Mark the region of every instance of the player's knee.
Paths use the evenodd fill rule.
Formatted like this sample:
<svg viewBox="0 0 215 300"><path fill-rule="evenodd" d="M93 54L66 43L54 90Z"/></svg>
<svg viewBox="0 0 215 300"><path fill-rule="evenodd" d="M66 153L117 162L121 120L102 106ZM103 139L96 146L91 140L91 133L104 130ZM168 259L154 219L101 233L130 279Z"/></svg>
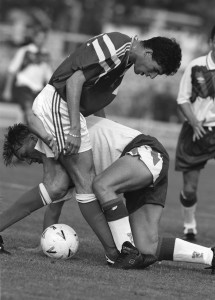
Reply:
<svg viewBox="0 0 215 300"><path fill-rule="evenodd" d="M101 197L108 192L110 188L107 184L107 183L103 178L101 175L98 175L94 178L92 186L93 191L99 199Z"/></svg>
<svg viewBox="0 0 215 300"><path fill-rule="evenodd" d="M52 201L53 201L63 198L66 194L68 190L68 187L66 186L60 185L60 184L56 182L51 182L53 183L45 184L46 188L47 191Z"/></svg>
<svg viewBox="0 0 215 300"><path fill-rule="evenodd" d="M197 201L197 195L195 191L182 191L180 194L180 201L182 205L186 207L190 207L194 205Z"/></svg>

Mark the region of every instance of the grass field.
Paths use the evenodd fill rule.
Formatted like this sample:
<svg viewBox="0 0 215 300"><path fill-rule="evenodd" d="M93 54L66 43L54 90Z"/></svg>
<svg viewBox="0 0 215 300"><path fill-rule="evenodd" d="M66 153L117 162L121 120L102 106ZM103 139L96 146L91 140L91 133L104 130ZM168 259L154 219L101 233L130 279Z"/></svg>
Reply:
<svg viewBox="0 0 215 300"><path fill-rule="evenodd" d="M60 299L65 300L103 300L107 299L116 300L157 299L193 299L198 300L215 298L215 276L211 276L210 271L204 269L204 265L167 262L158 263L145 270L132 270L128 271L114 270L106 265L102 247L94 234L81 215L75 201L71 201L65 205L59 222L70 225L77 231L80 241L79 251L74 258L68 261L53 261L41 254L34 254L23 251L19 247L32 247L38 244L42 228L44 209L40 210L6 230L3 235L6 247L12 252L12 256L0 255L0 300ZM33 166L20 165L15 168L6 168L1 161L0 166L0 181L1 187L0 210L2 211L8 207L24 192L41 182L42 168L37 165ZM199 186L199 203L197 217L199 228L198 243L207 246L215 244L214 226L215 222L215 199L214 194L215 190L214 181L215 165L211 162L202 173ZM182 183L181 174L174 172L174 163L172 159L170 167L169 180L169 187L166 205L161 222L160 235L181 237L182 225L178 197Z"/></svg>

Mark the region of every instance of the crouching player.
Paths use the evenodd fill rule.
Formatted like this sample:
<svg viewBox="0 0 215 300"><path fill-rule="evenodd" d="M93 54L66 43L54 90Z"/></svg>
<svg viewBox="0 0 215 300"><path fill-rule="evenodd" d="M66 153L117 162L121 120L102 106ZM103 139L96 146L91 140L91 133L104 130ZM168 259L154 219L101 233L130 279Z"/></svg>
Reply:
<svg viewBox="0 0 215 300"><path fill-rule="evenodd" d="M169 160L167 152L155 138L142 134L138 131L124 126L109 120L91 116L87 119L93 151L94 162L97 174L93 186L95 192L102 199L101 203L103 210L112 232L116 244L122 245L122 250L113 267L126 269L133 268L144 268L159 260L169 260L208 264L213 271L215 267L214 249L201 246L178 239L172 238L163 238L158 244L158 229L166 197L168 165ZM65 191L69 189L70 182L67 174L56 160L45 157L52 154L50 150L28 131L27 127L22 125L16 125L9 130L4 146L4 156L5 162L9 163L13 155L28 162L41 162L44 166L44 181L50 194L49 208L45 215L45 227L58 222L62 205L51 203L57 198L50 196L54 192L59 195L61 190ZM12 206L0 216L0 232L8 227L26 215L26 211L30 213L46 204L39 199L34 199L29 202L20 199L15 203L16 209ZM127 213L120 194L124 192L134 240L136 248L132 244L130 238L122 225L127 217ZM9 137L13 135L16 130L16 142ZM58 181L57 190L55 185ZM41 151L47 153L42 155Z"/></svg>

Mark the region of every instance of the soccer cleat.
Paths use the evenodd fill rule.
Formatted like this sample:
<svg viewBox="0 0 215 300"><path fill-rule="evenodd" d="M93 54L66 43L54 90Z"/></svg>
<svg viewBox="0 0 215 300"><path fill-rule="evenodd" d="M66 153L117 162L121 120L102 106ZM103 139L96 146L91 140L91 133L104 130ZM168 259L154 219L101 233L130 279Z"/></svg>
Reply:
<svg viewBox="0 0 215 300"><path fill-rule="evenodd" d="M206 267L205 269L210 269L211 270L211 274L214 275L215 275L215 247L212 247L211 249L213 252L213 256L212 263L210 267Z"/></svg>
<svg viewBox="0 0 215 300"><path fill-rule="evenodd" d="M11 253L9 251L5 250L3 244L4 244L2 236L0 234L0 254L6 254L11 255Z"/></svg>
<svg viewBox="0 0 215 300"><path fill-rule="evenodd" d="M139 268L142 266L143 262L143 258L141 254L137 248L133 246L130 242L127 241L123 243L121 252L117 258L115 263L114 263L112 267L114 268L123 269L132 269Z"/></svg>
<svg viewBox="0 0 215 300"><path fill-rule="evenodd" d="M112 266L115 262L117 258L120 253L117 249L117 257L116 254L114 258L112 254L112 257L111 257L107 255L105 255L106 261L109 266Z"/></svg>
<svg viewBox="0 0 215 300"><path fill-rule="evenodd" d="M196 236L197 232L195 228L192 228L184 230L184 240L192 242L196 241Z"/></svg>

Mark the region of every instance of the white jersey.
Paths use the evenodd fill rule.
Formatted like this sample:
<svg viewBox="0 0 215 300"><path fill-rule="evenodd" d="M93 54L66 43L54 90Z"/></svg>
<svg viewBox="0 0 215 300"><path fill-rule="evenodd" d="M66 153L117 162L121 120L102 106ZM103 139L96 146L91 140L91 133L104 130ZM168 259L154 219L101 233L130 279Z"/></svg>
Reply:
<svg viewBox="0 0 215 300"><path fill-rule="evenodd" d="M179 105L187 102L190 103L194 114L199 121L205 120L204 126L215 126L215 64L212 58L211 51L208 55L204 56L198 58L193 60L187 67L181 79L177 101Z"/></svg>
<svg viewBox="0 0 215 300"><path fill-rule="evenodd" d="M93 154L95 168L96 170L96 174L100 173L118 159L122 153L125 147L137 136L141 134L141 132L130 128L108 119L92 116L86 117L87 125L89 131Z"/></svg>
<svg viewBox="0 0 215 300"><path fill-rule="evenodd" d="M110 165L119 158L126 145L138 135L142 132L130 128L108 119L94 116L90 116L86 118L86 121L89 133L96 169L96 174L98 174ZM35 149L43 153L48 157L54 157L54 155L50 148L44 143L40 140L38 140Z"/></svg>
<svg viewBox="0 0 215 300"><path fill-rule="evenodd" d="M47 51L43 50L39 50L37 46L33 44L29 44L20 48L15 55L9 66L8 72L16 74L16 86L26 86L30 88L33 92L39 92L45 85L50 79L52 74L52 70L47 61L49 55Z"/></svg>

